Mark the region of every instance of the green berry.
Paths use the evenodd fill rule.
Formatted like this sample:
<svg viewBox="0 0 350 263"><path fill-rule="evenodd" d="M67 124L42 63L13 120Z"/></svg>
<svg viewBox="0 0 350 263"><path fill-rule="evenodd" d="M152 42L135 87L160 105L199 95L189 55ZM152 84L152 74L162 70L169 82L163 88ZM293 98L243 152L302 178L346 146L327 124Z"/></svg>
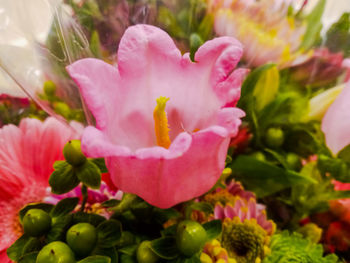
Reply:
<svg viewBox="0 0 350 263"><path fill-rule="evenodd" d="M73 251L70 249L68 245L60 241L56 241L51 243L50 243L42 248L42 249L39 253L36 260L36 263L76 263Z"/></svg>
<svg viewBox="0 0 350 263"><path fill-rule="evenodd" d="M137 262L140 263L152 263L157 262L159 258L158 257L151 249L150 247L151 245L151 241L143 241L139 246L137 250Z"/></svg>
<svg viewBox="0 0 350 263"><path fill-rule="evenodd" d="M205 230L201 224L195 221L190 220L186 220L179 223L177 227L176 239L176 243L178 248L181 252L185 256L189 257L200 251L200 250L204 245L207 239L207 235Z"/></svg>
<svg viewBox="0 0 350 263"><path fill-rule="evenodd" d="M62 102L58 102L54 103L54 111L58 114L62 116L67 119L69 119L69 118L71 111L69 107L66 103Z"/></svg>
<svg viewBox="0 0 350 263"><path fill-rule="evenodd" d="M65 158L68 163L74 166L79 166L85 163L86 159L85 155L82 153L81 148L81 142L78 140L71 140L64 146L63 153L63 154Z"/></svg>
<svg viewBox="0 0 350 263"><path fill-rule="evenodd" d="M288 165L288 168L292 170L300 170L302 166L300 158L297 154L293 153L288 153L286 157L286 161Z"/></svg>
<svg viewBox="0 0 350 263"><path fill-rule="evenodd" d="M82 257L89 255L94 248L97 240L97 233L96 228L92 225L88 223L79 223L77 224L72 226L67 232L66 236L66 240L70 248L78 255Z"/></svg>
<svg viewBox="0 0 350 263"><path fill-rule="evenodd" d="M45 94L49 97L51 97L55 95L56 90L56 86L54 82L50 80L46 81L45 81L43 89L44 89Z"/></svg>
<svg viewBox="0 0 350 263"><path fill-rule="evenodd" d="M37 237L41 236L48 232L50 230L51 226L51 218L49 214L44 211L40 209L31 209L26 212L26 213L23 219L23 226L24 232L30 236Z"/></svg>
<svg viewBox="0 0 350 263"><path fill-rule="evenodd" d="M266 161L266 157L265 156L262 152L258 151L253 153L252 152L251 156L260 161L264 161L262 162Z"/></svg>
<svg viewBox="0 0 350 263"><path fill-rule="evenodd" d="M268 147L273 148L277 148L282 146L284 141L284 134L282 129L278 128L269 128L266 133L265 140Z"/></svg>

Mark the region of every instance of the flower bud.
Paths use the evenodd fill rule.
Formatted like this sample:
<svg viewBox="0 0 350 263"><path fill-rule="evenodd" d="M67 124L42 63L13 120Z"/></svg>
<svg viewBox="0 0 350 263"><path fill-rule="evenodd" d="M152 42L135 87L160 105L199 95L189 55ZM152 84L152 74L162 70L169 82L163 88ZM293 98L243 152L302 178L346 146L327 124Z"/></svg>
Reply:
<svg viewBox="0 0 350 263"><path fill-rule="evenodd" d="M85 163L86 159L85 155L82 153L81 148L81 144L80 140L71 140L64 146L63 153L63 154L67 162L73 166L79 166Z"/></svg>

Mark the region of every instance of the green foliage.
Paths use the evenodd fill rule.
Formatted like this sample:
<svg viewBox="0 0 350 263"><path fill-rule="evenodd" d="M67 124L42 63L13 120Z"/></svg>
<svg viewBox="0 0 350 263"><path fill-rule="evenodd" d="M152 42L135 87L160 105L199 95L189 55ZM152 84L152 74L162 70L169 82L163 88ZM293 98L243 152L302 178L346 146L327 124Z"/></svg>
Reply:
<svg viewBox="0 0 350 263"><path fill-rule="evenodd" d="M303 185L314 184L318 182L308 176L289 170L287 170L267 162L261 161L251 156L243 155L239 155L235 160L230 167L231 167L234 172L234 177L240 181L245 185L248 190L252 191L259 197L263 197L277 192L289 187L297 185Z"/></svg>
<svg viewBox="0 0 350 263"><path fill-rule="evenodd" d="M317 40L319 36L319 34L322 28L322 20L321 22L322 15L324 11L326 3L326 0L319 0L317 4L311 13L310 13L306 19L307 23L307 28L302 42L299 48L305 50L306 50L312 47L313 45Z"/></svg>
<svg viewBox="0 0 350 263"><path fill-rule="evenodd" d="M181 0L177 2L177 7L174 11L165 4L159 7L158 12L158 16L157 20L160 26L164 28L172 37L183 40L187 42L191 48L191 55L198 48L199 44L211 38L213 34L212 30L214 21L213 15L206 12L207 5L206 1L202 0L191 0L189 1Z"/></svg>
<svg viewBox="0 0 350 263"><path fill-rule="evenodd" d="M272 238L270 247L271 249L271 254L263 260L263 263L285 263L289 262L312 263L335 263L339 262L337 257L333 254L325 256L323 256L323 249L321 244L317 244L313 243L307 239L303 239L301 234L297 233L289 234L288 231L281 232L283 233L275 234Z"/></svg>
<svg viewBox="0 0 350 263"><path fill-rule="evenodd" d="M326 211L330 200L335 200L341 198L350 198L350 191L335 191L334 186L331 181L332 179L331 177L323 176L320 172L315 162L311 162L303 167L301 174L306 177L309 177L318 182L315 184L299 184L292 188L290 200L292 205L295 210L294 217L300 219L304 218L309 215L314 213Z"/></svg>
<svg viewBox="0 0 350 263"><path fill-rule="evenodd" d="M341 51L344 53L344 57L348 57L350 54L350 13L344 13L337 22L333 24L327 32L326 36L325 45L333 52L337 52Z"/></svg>
<svg viewBox="0 0 350 263"><path fill-rule="evenodd" d="M74 166L65 161L56 161L54 165L55 170L51 175L49 181L53 193L57 194L61 194L66 193L72 190L79 185L80 181L85 185L94 189L99 189L101 182L101 172L98 166L91 160L86 160L82 165L78 166Z"/></svg>

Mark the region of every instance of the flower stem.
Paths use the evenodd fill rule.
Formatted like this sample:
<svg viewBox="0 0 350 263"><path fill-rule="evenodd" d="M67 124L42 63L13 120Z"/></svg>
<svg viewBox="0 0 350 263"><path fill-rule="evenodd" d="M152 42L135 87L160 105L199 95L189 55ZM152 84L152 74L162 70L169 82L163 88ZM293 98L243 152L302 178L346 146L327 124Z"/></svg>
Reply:
<svg viewBox="0 0 350 263"><path fill-rule="evenodd" d="M84 184L83 183L81 191L82 193L83 198L81 207L80 211L82 212L84 211L88 196L87 186Z"/></svg>

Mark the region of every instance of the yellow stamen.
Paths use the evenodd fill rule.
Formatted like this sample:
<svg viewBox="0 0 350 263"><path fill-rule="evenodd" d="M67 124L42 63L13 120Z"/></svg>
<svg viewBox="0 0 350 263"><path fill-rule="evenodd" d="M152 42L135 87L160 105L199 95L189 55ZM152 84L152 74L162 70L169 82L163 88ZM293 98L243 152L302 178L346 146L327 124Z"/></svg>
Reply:
<svg viewBox="0 0 350 263"><path fill-rule="evenodd" d="M157 105L155 108L153 115L154 120L155 124L155 133L157 141L157 145L165 148L169 148L171 143L169 136L169 132L168 121L167 116L165 110L166 102L170 99L168 98L160 96L156 101L157 101Z"/></svg>

